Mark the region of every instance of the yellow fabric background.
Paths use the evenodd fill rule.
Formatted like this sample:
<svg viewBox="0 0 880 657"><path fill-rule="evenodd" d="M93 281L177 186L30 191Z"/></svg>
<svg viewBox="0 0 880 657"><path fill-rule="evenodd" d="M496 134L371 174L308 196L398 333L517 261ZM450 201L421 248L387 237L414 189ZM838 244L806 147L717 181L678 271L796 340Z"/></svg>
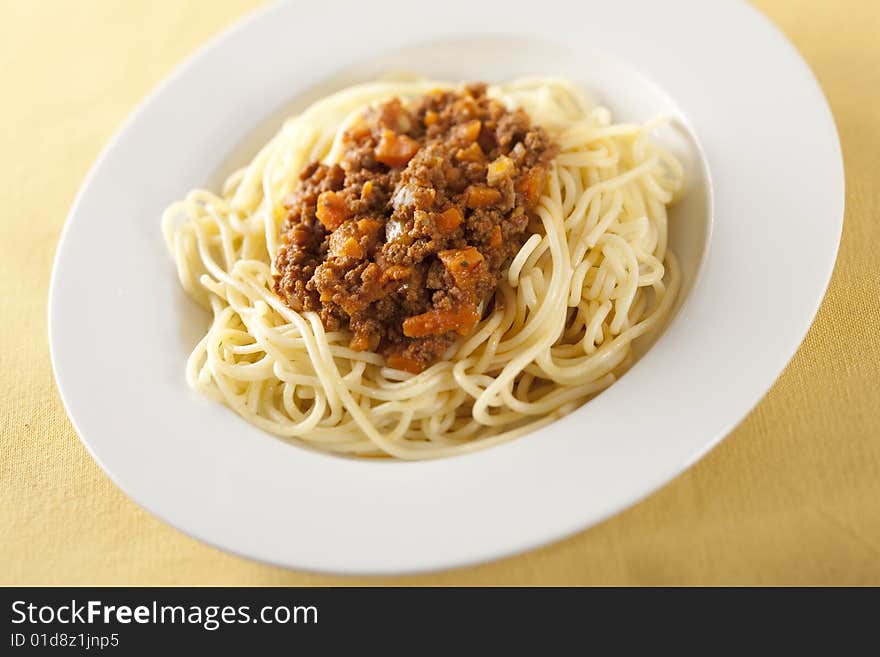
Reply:
<svg viewBox="0 0 880 657"><path fill-rule="evenodd" d="M83 449L62 407L51 373L46 332L46 307L50 269L61 227L75 194L96 155L134 106L184 57L258 3L253 0L40 0L0 0L0 209L0 405L0 584L470 584L880 584L880 166L880 7L875 0L762 0L757 4L791 38L813 68L830 101L842 140L847 176L846 216L839 260L820 314L796 357L764 400L718 448L680 477L642 503L599 526L546 548L478 567L423 576L375 579L319 576L264 566L210 548L167 526L129 501L108 479Z"/></svg>

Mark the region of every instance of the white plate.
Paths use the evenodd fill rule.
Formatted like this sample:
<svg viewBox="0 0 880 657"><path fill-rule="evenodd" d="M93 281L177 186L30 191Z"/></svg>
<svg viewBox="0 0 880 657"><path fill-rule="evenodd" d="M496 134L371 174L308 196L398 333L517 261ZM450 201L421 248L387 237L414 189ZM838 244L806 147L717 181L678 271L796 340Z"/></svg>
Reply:
<svg viewBox="0 0 880 657"><path fill-rule="evenodd" d="M174 526L215 546L269 562L309 570L355 573L394 573L460 566L524 550L580 530L632 504L674 477L718 442L761 398L796 350L818 308L832 270L841 229L844 183L840 149L830 111L815 80L792 46L754 9L739 3L663 2L576 3L544 0L539 11L513 11L507 2L443 2L440 16L401 2L280 4L259 12L203 49L151 95L114 138L88 177L72 209L59 247L50 294L49 330L56 380L74 425L95 459L131 498ZM392 68L446 78L500 80L526 74L567 75L580 82L621 121L646 119L661 111L674 115L683 130L665 137L686 161L691 182L687 199L673 213L671 233L690 288L665 333L625 377L572 415L522 439L471 455L420 463L344 459L296 447L251 427L229 410L190 391L184 382L184 360L208 321L181 292L160 234L159 217L165 206L194 186L215 185L232 167L246 162L287 113L319 94Z"/></svg>

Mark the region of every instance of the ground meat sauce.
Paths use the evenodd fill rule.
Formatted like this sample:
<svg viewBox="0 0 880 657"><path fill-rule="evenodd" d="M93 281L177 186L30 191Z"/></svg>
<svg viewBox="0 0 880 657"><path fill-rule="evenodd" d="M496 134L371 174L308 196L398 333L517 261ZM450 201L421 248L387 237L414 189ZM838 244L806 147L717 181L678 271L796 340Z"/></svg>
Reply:
<svg viewBox="0 0 880 657"><path fill-rule="evenodd" d="M326 330L350 329L350 348L382 353L391 367L417 373L441 357L459 336L466 335L480 318L478 306L490 298L505 267L522 245L529 218L539 198L555 147L541 128L530 125L530 118L521 110L512 111L486 96L486 85L474 83L460 92L436 91L406 106L396 98L370 110L343 133L344 156L338 165L310 164L300 174L301 182L286 204L289 211L282 228L282 242L275 260L275 291L294 311L318 311Z"/></svg>

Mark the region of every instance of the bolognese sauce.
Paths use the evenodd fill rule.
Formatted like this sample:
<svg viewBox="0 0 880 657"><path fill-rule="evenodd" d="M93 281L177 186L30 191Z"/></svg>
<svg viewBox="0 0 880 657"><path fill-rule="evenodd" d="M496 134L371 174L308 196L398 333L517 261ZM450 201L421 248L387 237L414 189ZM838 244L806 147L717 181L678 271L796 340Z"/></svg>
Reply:
<svg viewBox="0 0 880 657"><path fill-rule="evenodd" d="M497 286L500 275L521 246L556 149L546 133L520 109L508 110L502 103L487 96L485 84L471 84L458 91L435 91L406 105L397 98L370 109L342 133L343 156L337 164L310 163L301 173L299 185L286 204L288 212L282 227L282 241L275 259L275 291L292 310L318 312L326 330L350 329L352 350L381 352L391 367L415 373L435 362L461 336L466 335L480 319L480 311Z"/></svg>

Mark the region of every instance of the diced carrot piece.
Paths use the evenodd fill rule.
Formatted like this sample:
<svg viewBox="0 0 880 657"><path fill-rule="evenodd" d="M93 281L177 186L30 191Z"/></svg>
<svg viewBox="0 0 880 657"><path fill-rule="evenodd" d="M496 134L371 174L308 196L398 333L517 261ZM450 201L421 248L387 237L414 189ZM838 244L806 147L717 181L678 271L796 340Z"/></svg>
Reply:
<svg viewBox="0 0 880 657"><path fill-rule="evenodd" d="M484 208L492 205L498 202L501 198L501 193L496 189L480 185L471 185L466 189L465 196L466 205L471 208Z"/></svg>
<svg viewBox="0 0 880 657"><path fill-rule="evenodd" d="M349 347L355 351L375 351L379 345L381 338L380 333L370 327L363 324L357 324L349 343Z"/></svg>
<svg viewBox="0 0 880 657"><path fill-rule="evenodd" d="M350 341L349 346L352 350L360 352L365 351L369 349L369 339L367 335L363 333L358 333L352 336Z"/></svg>
<svg viewBox="0 0 880 657"><path fill-rule="evenodd" d="M441 335L451 331L455 331L462 335L467 334L473 327L479 318L474 304L464 304L449 310L434 309L421 314L407 318L403 323L403 333L409 337L422 337L430 335Z"/></svg>
<svg viewBox="0 0 880 657"><path fill-rule="evenodd" d="M388 129L384 129L375 153L377 161L392 167L401 167L406 165L419 149L419 143L405 135L400 135Z"/></svg>
<svg viewBox="0 0 880 657"><path fill-rule="evenodd" d="M438 113L432 110L428 110L425 115L424 122L425 127L429 127L437 123L439 119Z"/></svg>
<svg viewBox="0 0 880 657"><path fill-rule="evenodd" d="M360 196L362 200L365 200L372 194L374 185L372 181L368 181L363 185Z"/></svg>
<svg viewBox="0 0 880 657"><path fill-rule="evenodd" d="M461 225L463 218L461 211L456 207L453 206L438 214L435 219L437 227L441 232L448 235L452 233Z"/></svg>
<svg viewBox="0 0 880 657"><path fill-rule="evenodd" d="M511 175L514 170L514 166L513 162L509 157L502 155L488 165L487 172L487 181L489 185L495 186L504 178Z"/></svg>
<svg viewBox="0 0 880 657"><path fill-rule="evenodd" d="M446 267L452 272L464 269L469 269L478 265L484 261L482 254L474 246L469 246L464 248L439 251L438 256Z"/></svg>
<svg viewBox="0 0 880 657"><path fill-rule="evenodd" d="M339 193L328 191L319 195L317 205L316 213L319 220L328 230L333 231L337 229L350 215L350 210L346 201Z"/></svg>
<svg viewBox="0 0 880 657"><path fill-rule="evenodd" d="M458 161L477 162L484 160L484 155L482 150L477 142L473 142L466 148L460 149L456 152L455 157Z"/></svg>
<svg viewBox="0 0 880 657"><path fill-rule="evenodd" d="M490 240L490 246L494 248L499 248L502 244L502 232L500 226L495 225L491 231Z"/></svg>
<svg viewBox="0 0 880 657"><path fill-rule="evenodd" d="M350 238L345 241L343 249L343 254L349 257L359 259L364 257L364 252L357 240L353 238Z"/></svg>
<svg viewBox="0 0 880 657"><path fill-rule="evenodd" d="M411 268L403 265L392 265L383 271L384 279L397 281L407 279L411 274Z"/></svg>
<svg viewBox="0 0 880 657"><path fill-rule="evenodd" d="M385 358L389 367L414 374L420 373L424 368L422 363L414 359L398 354L390 354Z"/></svg>
<svg viewBox="0 0 880 657"><path fill-rule="evenodd" d="M473 142L477 140L480 134L482 124L480 120L474 119L458 125L457 125L454 132L456 137L466 142Z"/></svg>
<svg viewBox="0 0 880 657"><path fill-rule="evenodd" d="M460 249L452 249L438 252L438 257L454 279L457 286L463 290L472 290L477 278L482 272L484 261L483 255L473 246Z"/></svg>
<svg viewBox="0 0 880 657"><path fill-rule="evenodd" d="M331 239L331 245L336 248L331 248L332 254L338 257L346 257L360 259L364 257L364 251L357 240L352 237L339 240L334 240L335 234Z"/></svg>
<svg viewBox="0 0 880 657"><path fill-rule="evenodd" d="M357 226L358 232L364 235L372 237L379 233L383 226L382 223L373 219L365 218L357 221Z"/></svg>
<svg viewBox="0 0 880 657"><path fill-rule="evenodd" d="M475 119L458 125L455 129L455 136L460 139L466 142L474 142L478 138L482 126L481 121Z"/></svg>
<svg viewBox="0 0 880 657"><path fill-rule="evenodd" d="M516 190L522 194L528 203L533 204L537 202L541 193L546 175L543 169L539 167L535 167L524 174L517 182L515 186Z"/></svg>

